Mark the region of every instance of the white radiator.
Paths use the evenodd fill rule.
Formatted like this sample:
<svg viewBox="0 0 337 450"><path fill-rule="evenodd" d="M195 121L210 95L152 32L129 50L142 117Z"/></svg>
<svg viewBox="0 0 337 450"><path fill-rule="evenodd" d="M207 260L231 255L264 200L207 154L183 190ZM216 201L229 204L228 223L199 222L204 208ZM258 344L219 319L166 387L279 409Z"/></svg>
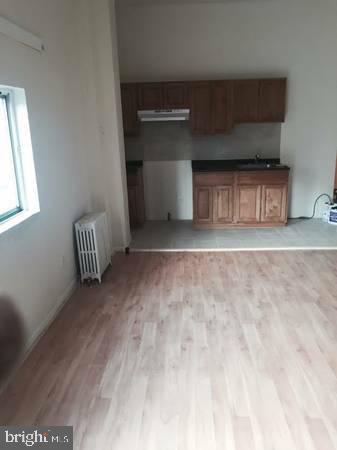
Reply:
<svg viewBox="0 0 337 450"><path fill-rule="evenodd" d="M108 265L111 264L111 255L108 234L108 230L106 212L99 213L87 214L75 223L75 228L79 261L81 276L81 282L87 279L97 279L101 284L101 277Z"/></svg>

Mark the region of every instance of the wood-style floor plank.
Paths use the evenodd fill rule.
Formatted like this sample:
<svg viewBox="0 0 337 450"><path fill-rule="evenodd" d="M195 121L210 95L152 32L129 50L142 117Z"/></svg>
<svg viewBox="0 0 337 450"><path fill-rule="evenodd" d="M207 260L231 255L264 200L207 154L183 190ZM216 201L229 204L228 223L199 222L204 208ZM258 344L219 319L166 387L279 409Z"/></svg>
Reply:
<svg viewBox="0 0 337 450"><path fill-rule="evenodd" d="M102 286L80 287L64 308L0 397L0 423L8 425L74 425L75 449L122 450L330 450L337 448L337 252L310 252L154 253L117 254L113 259L113 267L106 273Z"/></svg>

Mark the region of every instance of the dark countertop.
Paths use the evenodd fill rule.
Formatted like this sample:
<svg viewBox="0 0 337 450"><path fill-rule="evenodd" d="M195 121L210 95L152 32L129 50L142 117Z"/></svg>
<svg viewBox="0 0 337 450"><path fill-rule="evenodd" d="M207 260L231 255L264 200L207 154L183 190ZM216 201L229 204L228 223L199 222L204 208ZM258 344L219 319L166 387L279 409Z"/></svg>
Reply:
<svg viewBox="0 0 337 450"><path fill-rule="evenodd" d="M131 161L126 161L126 167L127 173L136 173L138 169L142 167L143 165L143 160L133 160Z"/></svg>
<svg viewBox="0 0 337 450"><path fill-rule="evenodd" d="M224 171L245 171L268 170L290 170L290 167L280 164L280 159L261 159L256 163L255 159L247 159L225 160L191 160L192 168L192 172L201 172ZM269 167L265 167L268 163Z"/></svg>

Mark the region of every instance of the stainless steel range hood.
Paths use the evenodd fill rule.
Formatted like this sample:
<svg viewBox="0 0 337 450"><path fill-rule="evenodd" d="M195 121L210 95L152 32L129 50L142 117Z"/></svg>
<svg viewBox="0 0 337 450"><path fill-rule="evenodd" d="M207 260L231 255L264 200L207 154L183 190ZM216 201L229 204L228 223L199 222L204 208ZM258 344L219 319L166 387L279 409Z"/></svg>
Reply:
<svg viewBox="0 0 337 450"><path fill-rule="evenodd" d="M139 110L137 114L141 122L165 121L184 121L189 120L190 113L190 109L168 109L166 110Z"/></svg>

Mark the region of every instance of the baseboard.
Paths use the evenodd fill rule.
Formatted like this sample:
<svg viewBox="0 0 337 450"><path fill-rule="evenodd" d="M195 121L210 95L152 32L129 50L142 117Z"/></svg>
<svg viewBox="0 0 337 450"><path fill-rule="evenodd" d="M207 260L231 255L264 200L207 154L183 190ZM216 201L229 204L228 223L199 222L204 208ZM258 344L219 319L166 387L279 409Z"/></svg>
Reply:
<svg viewBox="0 0 337 450"><path fill-rule="evenodd" d="M55 305L43 321L38 328L29 339L25 347L24 354L29 354L46 331L57 316L65 304L70 298L75 291L77 287L78 283L76 278L71 281L71 282L61 295Z"/></svg>
<svg viewBox="0 0 337 450"><path fill-rule="evenodd" d="M52 323L56 318L61 310L67 302L71 297L77 288L78 284L77 278L74 278L58 299L55 305L47 315L35 332L30 336L27 342L20 358L12 370L7 379L0 388L0 393L4 390L19 369L33 350L41 338L46 332Z"/></svg>
<svg viewBox="0 0 337 450"><path fill-rule="evenodd" d="M337 246L326 247L324 246L310 246L302 247L304 246L292 247L271 247L249 247L217 248L154 248L143 248L145 249L131 248L130 251L132 253L139 253L143 252L147 253L164 252L190 253L197 252L201 253L204 252L210 253L215 252L217 253L222 252L269 252L294 251L337 251Z"/></svg>

